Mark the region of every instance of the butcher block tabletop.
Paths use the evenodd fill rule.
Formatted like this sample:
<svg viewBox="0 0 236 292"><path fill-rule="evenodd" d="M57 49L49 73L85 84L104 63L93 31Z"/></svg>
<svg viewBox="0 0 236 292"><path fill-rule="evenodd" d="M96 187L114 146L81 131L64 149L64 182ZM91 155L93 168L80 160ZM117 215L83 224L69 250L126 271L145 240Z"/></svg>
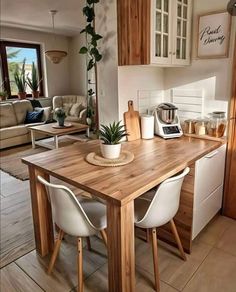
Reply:
<svg viewBox="0 0 236 292"><path fill-rule="evenodd" d="M63 148L42 153L26 157L22 159L23 163L34 166L55 177L60 178L74 186L80 188L108 201L113 201L114 204L123 205L139 196L185 168L203 156L221 146L221 142L184 137L175 139L165 140L156 136L153 140L138 140L130 142L124 142L121 149L130 151L135 154L133 162L124 166L116 167L104 167L91 165L85 159L88 153L93 152L99 152L99 147L100 141L96 140L82 143L77 143Z"/></svg>

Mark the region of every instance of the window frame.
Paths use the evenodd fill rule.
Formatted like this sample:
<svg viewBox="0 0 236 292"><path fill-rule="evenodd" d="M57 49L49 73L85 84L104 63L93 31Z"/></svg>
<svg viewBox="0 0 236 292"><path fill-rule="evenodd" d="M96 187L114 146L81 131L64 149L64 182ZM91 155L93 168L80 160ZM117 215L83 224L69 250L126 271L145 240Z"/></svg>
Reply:
<svg viewBox="0 0 236 292"><path fill-rule="evenodd" d="M18 98L17 94L16 96L11 94L11 89L9 80L9 76L7 58L6 47L10 47L29 48L36 49L37 61L37 66L38 70L39 80L42 80L39 85L39 97L44 96L44 92L43 81L41 56L41 46L40 44L26 43L21 42L9 41L1 40L0 46L1 52L1 62L2 80L5 81L3 86L4 88L7 92L9 97L7 98ZM32 94L28 94L25 96L29 97L32 97Z"/></svg>

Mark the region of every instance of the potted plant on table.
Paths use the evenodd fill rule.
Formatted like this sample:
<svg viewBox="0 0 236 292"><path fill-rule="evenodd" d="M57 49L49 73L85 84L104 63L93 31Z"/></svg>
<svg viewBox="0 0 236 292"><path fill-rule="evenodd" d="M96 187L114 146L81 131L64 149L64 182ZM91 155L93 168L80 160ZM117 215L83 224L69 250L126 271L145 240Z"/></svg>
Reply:
<svg viewBox="0 0 236 292"><path fill-rule="evenodd" d="M38 98L39 96L39 86L42 80L41 78L39 81L39 78L36 66L35 65L33 61L32 65L31 78L27 76L27 81L26 81L28 85L32 91L32 97L34 98Z"/></svg>
<svg viewBox="0 0 236 292"><path fill-rule="evenodd" d="M101 148L101 152L103 157L109 159L114 159L119 158L121 150L121 144L120 142L122 138L127 136L126 129L125 131L124 125L120 125L121 121L117 122L113 122L113 124L109 124L109 126L103 125L101 125L101 128L99 132L101 142L100 146Z"/></svg>
<svg viewBox="0 0 236 292"><path fill-rule="evenodd" d="M54 112L55 113L55 117L58 122L58 124L61 128L62 127L64 126L64 122L66 117L66 114L63 108L56 108Z"/></svg>
<svg viewBox="0 0 236 292"><path fill-rule="evenodd" d="M24 58L22 66L20 69L18 65L14 73L14 77L15 83L18 89L18 95L19 99L25 99L26 97L26 85L27 87L25 72L25 62L26 61Z"/></svg>

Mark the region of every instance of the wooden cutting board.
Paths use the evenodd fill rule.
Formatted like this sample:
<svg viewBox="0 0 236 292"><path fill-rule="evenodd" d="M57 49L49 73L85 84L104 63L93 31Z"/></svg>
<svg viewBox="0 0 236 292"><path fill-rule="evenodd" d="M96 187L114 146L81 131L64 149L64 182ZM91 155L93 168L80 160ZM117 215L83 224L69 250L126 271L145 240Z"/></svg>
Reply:
<svg viewBox="0 0 236 292"><path fill-rule="evenodd" d="M128 102L128 111L124 113L124 121L127 133L130 134L127 136L127 140L129 141L133 141L141 138L140 127L139 111L134 111L133 105L133 101L131 100L129 101Z"/></svg>

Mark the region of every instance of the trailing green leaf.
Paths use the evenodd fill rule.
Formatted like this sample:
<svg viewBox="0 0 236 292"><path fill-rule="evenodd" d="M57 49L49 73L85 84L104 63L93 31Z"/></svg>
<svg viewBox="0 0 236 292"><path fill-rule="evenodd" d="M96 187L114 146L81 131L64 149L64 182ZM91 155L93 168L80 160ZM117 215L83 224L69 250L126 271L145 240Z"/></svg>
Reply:
<svg viewBox="0 0 236 292"><path fill-rule="evenodd" d="M86 47L81 47L80 51L78 52L81 54L87 54L88 50Z"/></svg>

